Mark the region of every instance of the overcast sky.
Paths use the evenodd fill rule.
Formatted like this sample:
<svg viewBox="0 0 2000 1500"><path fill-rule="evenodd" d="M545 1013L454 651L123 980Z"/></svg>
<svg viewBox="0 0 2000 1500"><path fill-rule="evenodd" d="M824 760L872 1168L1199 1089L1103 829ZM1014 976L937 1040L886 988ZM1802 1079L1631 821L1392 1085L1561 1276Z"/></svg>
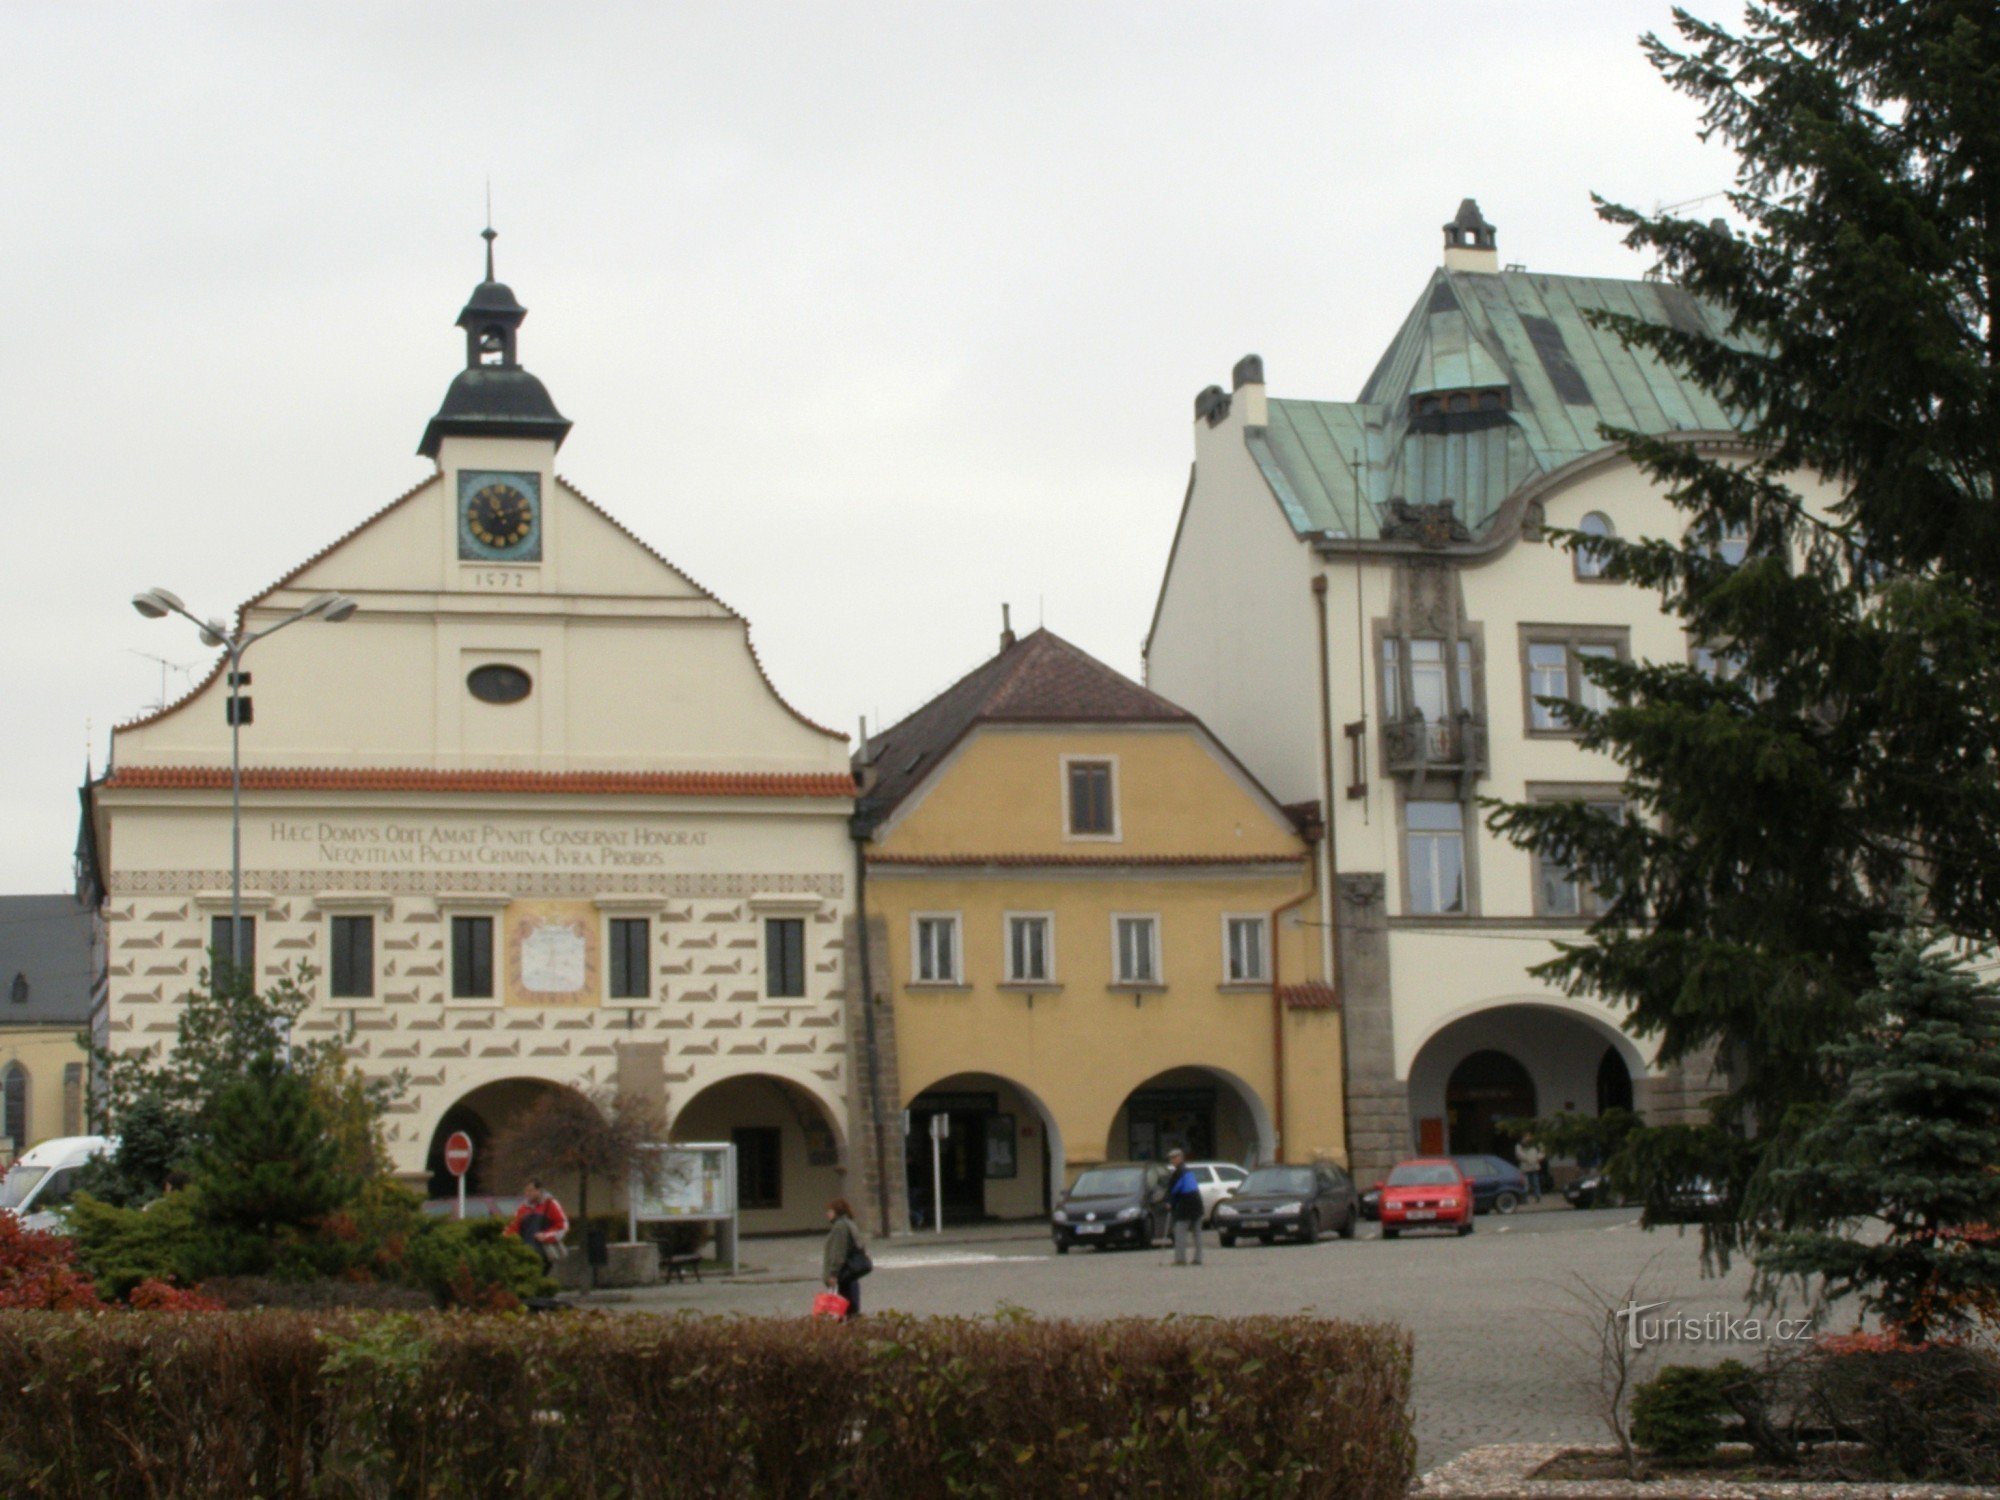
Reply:
<svg viewBox="0 0 2000 1500"><path fill-rule="evenodd" d="M1501 258L1552 271L1638 276L1645 268L1590 211L1592 190L1650 208L1724 189L1731 164L1642 61L1635 38L1669 21L1663 0L1225 5L1042 3L221 5L0 3L0 451L5 457L0 891L66 889L88 733L101 768L108 728L161 696L209 663L188 628L140 620L126 599L162 583L205 613L230 609L426 474L414 446L463 355L452 321L478 274L484 186L492 178L501 273L530 309L520 351L576 425L559 459L563 474L748 619L779 689L808 715L846 730L899 717L994 650L1002 600L1134 676L1192 454L1191 397L1257 350L1277 395L1351 399L1440 256L1441 225L1470 194L1498 226Z"/></svg>

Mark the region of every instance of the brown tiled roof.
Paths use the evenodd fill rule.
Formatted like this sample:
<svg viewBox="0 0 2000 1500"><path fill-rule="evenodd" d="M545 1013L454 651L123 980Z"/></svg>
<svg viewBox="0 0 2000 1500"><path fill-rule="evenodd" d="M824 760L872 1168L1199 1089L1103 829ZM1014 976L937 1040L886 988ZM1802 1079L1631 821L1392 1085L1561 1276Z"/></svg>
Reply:
<svg viewBox="0 0 2000 1500"><path fill-rule="evenodd" d="M1303 982L1278 986L1277 994L1286 1008L1296 1010L1331 1010L1339 1007L1337 989L1323 980L1310 980Z"/></svg>
<svg viewBox="0 0 2000 1500"><path fill-rule="evenodd" d="M380 791L606 795L734 796L844 798L855 795L853 779L841 773L819 774L685 772L533 772L498 770L444 770L413 768L254 768L243 771L243 786L250 790ZM102 784L111 789L211 790L229 788L231 775L227 767L141 766L118 768Z"/></svg>
<svg viewBox="0 0 2000 1500"><path fill-rule="evenodd" d="M1192 714L1129 679L1046 629L1039 629L1007 647L894 726L869 739L866 754L878 777L861 804L869 817L880 818L893 809L975 725L994 722L1092 724L1154 722L1197 723Z"/></svg>
<svg viewBox="0 0 2000 1500"><path fill-rule="evenodd" d="M1073 867L1094 868L1134 867L1239 866L1277 867L1301 865L1307 856L1303 852L1295 854L1236 855L1171 854L1159 855L1006 853L930 855L870 855L869 864L875 867Z"/></svg>

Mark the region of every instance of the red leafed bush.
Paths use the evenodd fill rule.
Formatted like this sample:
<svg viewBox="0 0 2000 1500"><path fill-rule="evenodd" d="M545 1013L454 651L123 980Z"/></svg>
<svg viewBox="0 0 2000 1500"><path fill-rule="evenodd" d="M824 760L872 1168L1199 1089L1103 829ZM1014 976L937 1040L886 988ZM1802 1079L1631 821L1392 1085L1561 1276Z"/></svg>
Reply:
<svg viewBox="0 0 2000 1500"><path fill-rule="evenodd" d="M184 1289L158 1279L151 1279L137 1285L128 1296L128 1304L133 1310L163 1312L212 1312L225 1310L225 1304L197 1289Z"/></svg>
<svg viewBox="0 0 2000 1500"><path fill-rule="evenodd" d="M0 1214L0 1308L59 1311L91 1311L104 1306L93 1285L73 1268L74 1249L68 1240L54 1234L23 1229L12 1214Z"/></svg>

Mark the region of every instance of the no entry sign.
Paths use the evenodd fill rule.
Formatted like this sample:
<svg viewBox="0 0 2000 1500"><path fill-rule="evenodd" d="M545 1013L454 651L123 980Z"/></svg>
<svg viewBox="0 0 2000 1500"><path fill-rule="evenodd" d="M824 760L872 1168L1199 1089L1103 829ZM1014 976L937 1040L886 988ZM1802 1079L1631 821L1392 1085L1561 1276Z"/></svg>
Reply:
<svg viewBox="0 0 2000 1500"><path fill-rule="evenodd" d="M462 1179L469 1170L474 1154L473 1142L466 1132L460 1131L449 1136L444 1149L444 1162L448 1171Z"/></svg>

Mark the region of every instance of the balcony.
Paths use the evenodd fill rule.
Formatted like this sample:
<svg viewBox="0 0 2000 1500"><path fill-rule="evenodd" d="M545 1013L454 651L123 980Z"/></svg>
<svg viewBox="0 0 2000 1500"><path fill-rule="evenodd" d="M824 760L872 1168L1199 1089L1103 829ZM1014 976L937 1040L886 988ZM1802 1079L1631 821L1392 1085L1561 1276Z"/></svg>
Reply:
<svg viewBox="0 0 2000 1500"><path fill-rule="evenodd" d="M1421 789L1430 775L1457 777L1465 787L1487 771L1487 732L1484 723L1467 712L1433 723L1416 714L1387 724L1384 733L1384 762L1390 774L1411 778L1413 789Z"/></svg>

